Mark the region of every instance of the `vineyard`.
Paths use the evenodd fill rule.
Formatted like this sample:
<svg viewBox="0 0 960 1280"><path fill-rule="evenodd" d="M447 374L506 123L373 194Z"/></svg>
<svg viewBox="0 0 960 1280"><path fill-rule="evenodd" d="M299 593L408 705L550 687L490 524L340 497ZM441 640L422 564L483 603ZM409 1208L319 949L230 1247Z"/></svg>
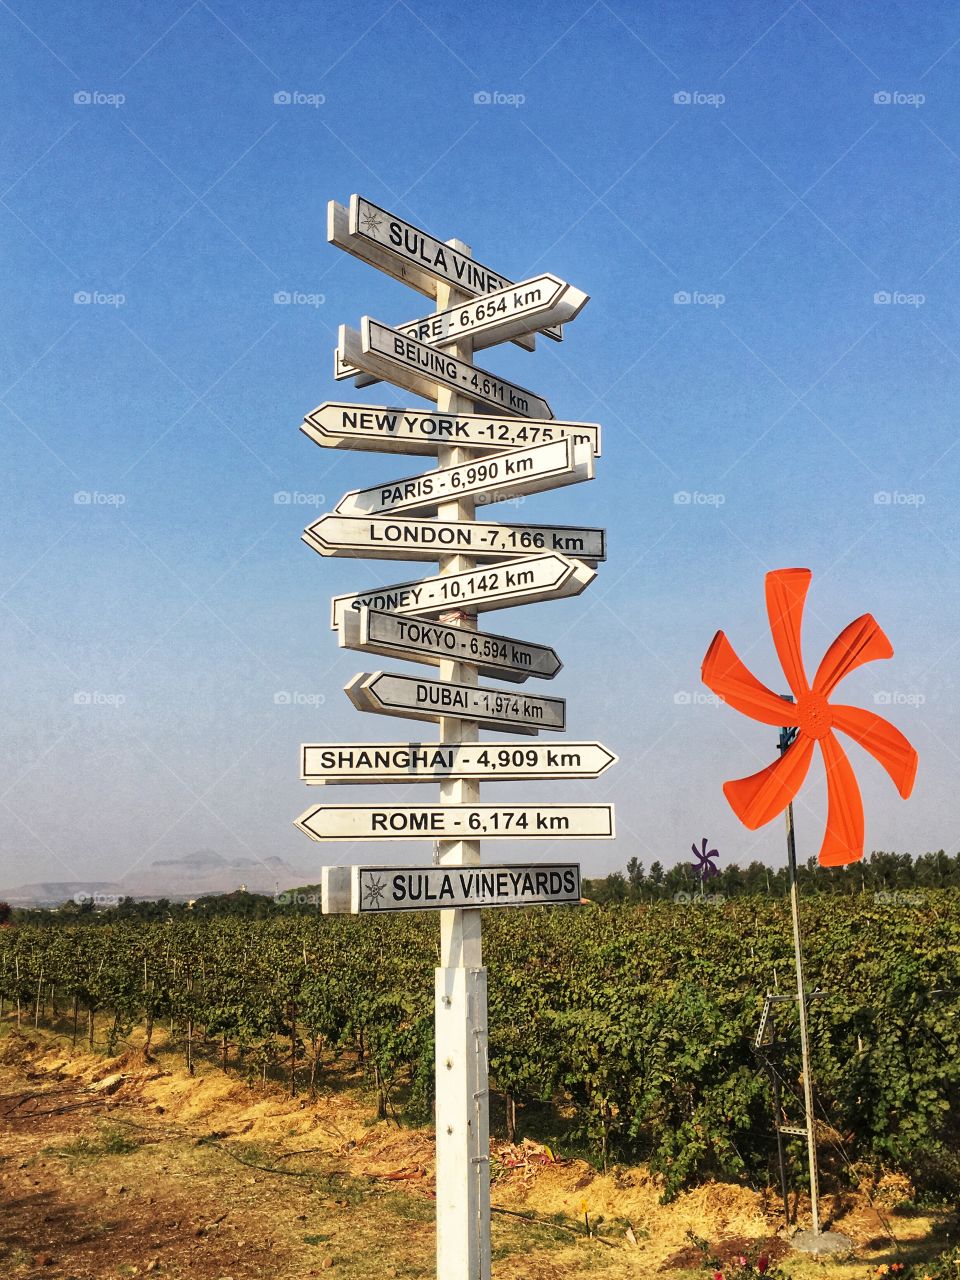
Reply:
<svg viewBox="0 0 960 1280"><path fill-rule="evenodd" d="M590 1154L597 1164L643 1161L662 1177L666 1196L702 1178L725 1178L765 1187L776 1180L772 1072L781 1080L786 1118L799 1118L799 1056L794 1005L778 1005L778 1042L758 1055L754 1045L765 992L790 992L792 953L787 907L770 899L742 898L737 901L488 913L484 955L489 972L490 1075L502 1101L498 1122ZM265 920L209 919L74 925L22 925L0 930L0 1009L7 1024L54 1026L80 1044L116 1052L135 1031L138 1046L164 1026L193 1071L200 1062L254 1080L282 1080L292 1091L313 1091L337 1059L366 1070L381 1115L429 1119L433 1076L433 968L437 958L436 924L419 916L385 919L318 918L292 914ZM822 896L803 905L809 984L823 992L810 1005L824 1175L836 1184L870 1179L882 1169L903 1171L923 1194L951 1194L960 1189L960 1018L960 898L951 891L927 890L896 902Z"/></svg>

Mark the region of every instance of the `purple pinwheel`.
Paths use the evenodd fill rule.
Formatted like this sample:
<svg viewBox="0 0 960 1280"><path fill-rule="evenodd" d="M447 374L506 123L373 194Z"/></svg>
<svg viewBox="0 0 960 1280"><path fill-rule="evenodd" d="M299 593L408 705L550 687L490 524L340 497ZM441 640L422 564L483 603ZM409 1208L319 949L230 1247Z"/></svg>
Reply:
<svg viewBox="0 0 960 1280"><path fill-rule="evenodd" d="M719 874L719 870L710 859L719 858L719 852L715 849L707 850L708 840L704 836L699 849L696 843L692 844L691 849L698 862L690 864L700 877L701 882L708 878Z"/></svg>

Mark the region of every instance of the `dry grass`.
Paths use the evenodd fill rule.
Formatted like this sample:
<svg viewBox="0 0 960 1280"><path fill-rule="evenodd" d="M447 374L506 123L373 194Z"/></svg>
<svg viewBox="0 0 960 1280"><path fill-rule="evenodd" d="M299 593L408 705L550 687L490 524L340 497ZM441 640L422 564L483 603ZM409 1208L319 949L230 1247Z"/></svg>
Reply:
<svg viewBox="0 0 960 1280"><path fill-rule="evenodd" d="M275 1086L249 1086L210 1067L191 1078L162 1046L150 1062L135 1051L115 1059L69 1051L55 1036L6 1030L0 1041L0 1126L3 1133L0 1194L10 1210L0 1225L0 1275L59 1276L88 1280L143 1274L211 1280L284 1279L330 1273L348 1280L434 1276L433 1144L430 1131L371 1121L371 1108L357 1077L328 1081L315 1102L291 1098ZM499 1171L494 1186L495 1213L492 1234L495 1275L518 1280L549 1280L586 1275L618 1280L660 1274L664 1262L689 1246L690 1232L713 1241L768 1238L776 1224L775 1205L760 1194L727 1184L706 1184L663 1206L657 1182L641 1169L620 1169L602 1177L580 1160L561 1161ZM799 1280L829 1272L833 1280L862 1280L868 1266L896 1259L883 1219L864 1201L851 1196L838 1223L857 1243L857 1258L821 1263L793 1254L782 1265ZM934 1219L894 1217L896 1235L929 1249ZM588 1238L583 1231L583 1204L600 1238Z"/></svg>

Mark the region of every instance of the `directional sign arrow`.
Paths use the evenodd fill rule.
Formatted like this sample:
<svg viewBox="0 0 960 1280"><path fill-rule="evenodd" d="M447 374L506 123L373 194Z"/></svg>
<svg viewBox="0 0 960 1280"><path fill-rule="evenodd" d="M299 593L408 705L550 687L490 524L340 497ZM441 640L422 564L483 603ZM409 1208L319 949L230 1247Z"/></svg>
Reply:
<svg viewBox="0 0 960 1280"><path fill-rule="evenodd" d="M487 294L475 300L419 319L394 326L398 332L432 346L442 347L464 338L470 338L476 351L519 336L533 333L549 324L567 322L573 320L589 299L587 295L552 274L545 273L522 282ZM336 379L363 376L363 371L337 359L335 371ZM369 385L369 379L363 379L357 386Z"/></svg>
<svg viewBox="0 0 960 1280"><path fill-rule="evenodd" d="M338 381L353 379L355 387L359 389L378 384L381 380L377 376L365 372L348 363L337 346L334 350L334 363L333 378Z"/></svg>
<svg viewBox="0 0 960 1280"><path fill-rule="evenodd" d="M502 714L508 695L504 693L504 703L496 705L501 714L479 719L478 699L470 699L461 691L472 686L456 686L453 692L444 692L448 683L441 681L420 680L421 688L415 689L411 685L395 683L401 681L416 681L415 677L392 676L388 673L358 673L343 689L358 711L422 720L439 723L442 716L470 720L485 729L497 729L523 735L536 736L540 729L519 717L511 719ZM429 713L416 705L418 696L426 702L432 699L435 706L444 706L450 709ZM516 705L520 711L525 705L519 700ZM376 692L371 692L371 686L377 683ZM385 680L376 681L381 675Z"/></svg>
<svg viewBox="0 0 960 1280"><path fill-rule="evenodd" d="M435 805L399 804L395 805L322 805L309 808L294 824L316 841L362 841L446 839L548 839L614 838L613 806L606 804L537 804L499 805L495 804Z"/></svg>
<svg viewBox="0 0 960 1280"><path fill-rule="evenodd" d="M561 698L538 696L382 672L357 674L344 688L357 710L434 722L446 717L477 721L481 726L536 733L543 729L563 731L565 727L565 700Z"/></svg>
<svg viewBox="0 0 960 1280"><path fill-rule="evenodd" d="M480 403L488 404L509 415L535 419L552 419L554 415L548 403L534 393L451 355L420 342L366 316L361 319L361 333L340 325L338 347L340 359L432 400L438 398L438 387L445 387Z"/></svg>
<svg viewBox="0 0 960 1280"><path fill-rule="evenodd" d="M363 516L410 511L435 510L440 503L471 495L477 505L489 505L515 497L553 489L595 478L594 456L588 445L575 443L568 438L463 463L349 492L335 505L336 514Z"/></svg>
<svg viewBox="0 0 960 1280"><path fill-rule="evenodd" d="M596 457L601 454L601 430L598 424L477 415L426 413L422 410L326 401L306 416L300 430L320 446L435 456L441 447L455 443L479 450L502 451L571 437L575 442L590 444Z"/></svg>
<svg viewBox="0 0 960 1280"><path fill-rule="evenodd" d="M533 551L557 551L593 565L606 558L605 530L593 527L521 525L397 517L361 517L326 514L305 529L301 539L320 555L395 560L435 560L449 554L463 554L479 560L500 560L513 557L529 557Z"/></svg>
<svg viewBox="0 0 960 1280"><path fill-rule="evenodd" d="M619 758L598 742L564 742L555 743L486 742L475 744L420 743L303 744L301 748L301 780L310 785L429 783L452 777L501 782L596 778Z"/></svg>
<svg viewBox="0 0 960 1280"><path fill-rule="evenodd" d="M345 610L339 621L339 642L341 647L434 665L446 659L475 664L481 676L521 683L532 676L551 680L563 666L553 648L525 641L371 609Z"/></svg>
<svg viewBox="0 0 960 1280"><path fill-rule="evenodd" d="M573 863L519 864L470 867L441 866L417 867L379 866L325 867L321 869L322 914L362 914L448 908L518 907L540 905L579 904L581 892L580 865Z"/></svg>
<svg viewBox="0 0 960 1280"><path fill-rule="evenodd" d="M472 338L475 351L512 338L573 320L589 300L588 295L554 275L544 273L533 278L492 291L469 303L449 308L418 320L396 326L400 332L428 344L441 346L467 337Z"/></svg>
<svg viewBox="0 0 960 1280"><path fill-rule="evenodd" d="M460 292L475 296L503 288L511 284L511 280L463 254L424 231L357 195L352 195L348 209L334 201L328 203L327 236L329 242L391 275L430 297L436 298L438 282L454 284ZM554 340L563 340L559 329L551 328L543 331ZM520 345L528 345L528 339L519 338Z"/></svg>
<svg viewBox="0 0 960 1280"><path fill-rule="evenodd" d="M477 612L578 595L596 578L596 572L580 561L555 553L551 553L502 563L457 574L438 575L410 582L332 597L331 628L337 629L340 618L347 609L358 610L365 607L406 615L435 615L454 609Z"/></svg>

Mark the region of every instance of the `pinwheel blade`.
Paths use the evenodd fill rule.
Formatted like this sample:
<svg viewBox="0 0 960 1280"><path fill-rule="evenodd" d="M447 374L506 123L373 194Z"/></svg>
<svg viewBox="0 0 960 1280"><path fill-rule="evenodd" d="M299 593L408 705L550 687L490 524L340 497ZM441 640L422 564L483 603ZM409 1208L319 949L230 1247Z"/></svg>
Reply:
<svg viewBox="0 0 960 1280"><path fill-rule="evenodd" d="M827 698L838 683L847 675L858 667L872 661L892 657L893 649L888 639L872 615L865 614L851 622L836 638L823 657L814 679L813 688Z"/></svg>
<svg viewBox="0 0 960 1280"><path fill-rule="evenodd" d="M726 782L723 787L724 793L734 811L743 824L752 830L759 828L783 811L796 794L806 777L813 751L813 740L800 735L782 756L765 769L746 778Z"/></svg>
<svg viewBox="0 0 960 1280"><path fill-rule="evenodd" d="M912 792L918 765L918 754L902 733L886 719L869 711L849 705L833 705L833 727L847 734L872 755L884 767L903 799L907 799Z"/></svg>
<svg viewBox="0 0 960 1280"><path fill-rule="evenodd" d="M768 618L778 656L792 693L798 699L809 690L802 659L801 640L801 624L805 600L812 576L810 569L792 568L772 571L766 575L765 586Z"/></svg>
<svg viewBox="0 0 960 1280"><path fill-rule="evenodd" d="M713 639L702 664L701 677L704 683L734 709L762 723L779 726L791 723L792 708L791 703L779 697L755 678L738 657L724 633L720 630Z"/></svg>
<svg viewBox="0 0 960 1280"><path fill-rule="evenodd" d="M828 811L826 831L819 855L820 864L826 866L842 866L859 860L863 857L864 839L864 814L860 790L848 758L835 736L831 733L820 740L826 771L828 794Z"/></svg>

